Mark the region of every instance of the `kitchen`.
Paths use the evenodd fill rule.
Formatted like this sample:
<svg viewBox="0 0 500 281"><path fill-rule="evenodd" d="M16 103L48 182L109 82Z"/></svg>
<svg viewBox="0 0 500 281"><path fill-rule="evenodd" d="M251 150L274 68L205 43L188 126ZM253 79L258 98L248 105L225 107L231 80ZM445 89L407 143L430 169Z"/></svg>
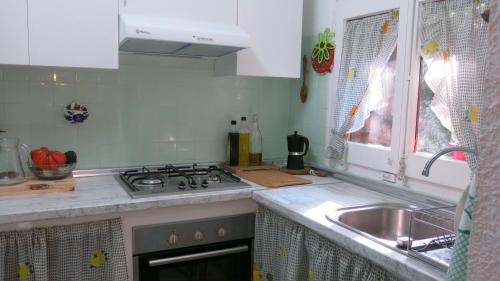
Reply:
<svg viewBox="0 0 500 281"><path fill-rule="evenodd" d="M452 93L441 88L432 66L448 60L453 63L456 50L467 49L474 62L458 60L460 66L487 61L491 70L500 65L494 52L497 45L498 1L392 1L283 1L214 0L210 1L62 1L0 0L0 33L4 39L0 51L0 116L2 172L19 171L16 175L2 173L1 182L23 181L17 185L1 185L0 210L0 280L494 280L498 273L495 251L498 225L495 184L497 166L494 133L497 126L495 106L498 102L494 88L499 72L466 74L478 81L461 87L467 119L474 124L472 132L452 115L446 123L439 105L453 106L431 98ZM51 176L55 169L43 169L43 163L61 154L38 151L44 157L25 156L13 138L28 146L28 153L42 147L65 154L63 164L71 175L57 183L74 181L73 191L45 192L46 182L37 179L34 191L41 194L9 195L9 190L31 182L35 173ZM471 179L477 186L469 253L463 269L450 260L454 247L461 203ZM457 12L462 22L474 21L465 37L475 40L445 40L423 27L439 21L454 38ZM420 219L435 208L446 216L445 233L418 232ZM244 132L254 136L254 115L261 134L242 151L228 145L233 119L239 143ZM232 151L244 157L253 152L261 153L266 166L230 165ZM415 247L426 242L434 250L448 251L446 265L428 259ZM461 145L469 152L454 151L429 164L426 176L421 173L434 154ZM381 64L380 85L360 67ZM46 248L31 249L30 236L46 243ZM466 95L471 88L483 94L481 100ZM269 189L269 181L288 186ZM241 131L242 117L246 117L248 130ZM256 173L272 175L264 182ZM443 60L432 61L434 54ZM376 222L382 217L391 222Z"/></svg>

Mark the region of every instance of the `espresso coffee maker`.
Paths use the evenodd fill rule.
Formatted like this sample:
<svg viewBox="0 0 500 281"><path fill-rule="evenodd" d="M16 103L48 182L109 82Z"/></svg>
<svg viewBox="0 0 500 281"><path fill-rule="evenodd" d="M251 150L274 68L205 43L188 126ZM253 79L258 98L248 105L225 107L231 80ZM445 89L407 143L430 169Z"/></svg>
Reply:
<svg viewBox="0 0 500 281"><path fill-rule="evenodd" d="M289 154L287 164L287 169L296 170L300 170L304 169L304 165L303 156L306 155L309 148L309 142L307 138L298 134L296 130L293 135L287 136L287 141ZM305 149L303 148L305 144Z"/></svg>

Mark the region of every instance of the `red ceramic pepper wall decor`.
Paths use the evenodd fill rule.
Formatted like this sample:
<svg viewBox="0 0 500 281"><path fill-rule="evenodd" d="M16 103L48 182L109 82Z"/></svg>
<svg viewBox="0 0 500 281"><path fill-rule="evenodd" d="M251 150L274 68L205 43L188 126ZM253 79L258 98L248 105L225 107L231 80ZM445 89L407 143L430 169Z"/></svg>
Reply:
<svg viewBox="0 0 500 281"><path fill-rule="evenodd" d="M326 28L324 32L320 32L317 39L311 55L311 61L313 69L318 73L323 74L327 72L331 72L334 60L334 54L336 46L334 41L335 33L330 30L330 28Z"/></svg>

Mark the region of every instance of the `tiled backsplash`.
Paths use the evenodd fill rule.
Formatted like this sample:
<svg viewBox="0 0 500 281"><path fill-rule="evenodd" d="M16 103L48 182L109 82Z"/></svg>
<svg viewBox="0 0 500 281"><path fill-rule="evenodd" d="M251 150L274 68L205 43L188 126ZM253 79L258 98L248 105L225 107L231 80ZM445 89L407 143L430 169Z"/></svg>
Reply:
<svg viewBox="0 0 500 281"><path fill-rule="evenodd" d="M226 156L226 135L230 120L258 113L263 139L264 158L286 157L286 136L289 131L288 122L290 114L290 106L293 82L289 79L225 77L215 77L213 70L213 62L208 60L130 55L121 55L119 71L33 68L0 68L0 130L7 130L7 135L20 137L22 141L32 147L47 146L52 149L77 151L79 158L79 168L91 168L125 166L171 162L183 163L195 161L215 161L224 160ZM76 100L89 108L90 116L84 124L71 124L63 118L63 106Z"/></svg>

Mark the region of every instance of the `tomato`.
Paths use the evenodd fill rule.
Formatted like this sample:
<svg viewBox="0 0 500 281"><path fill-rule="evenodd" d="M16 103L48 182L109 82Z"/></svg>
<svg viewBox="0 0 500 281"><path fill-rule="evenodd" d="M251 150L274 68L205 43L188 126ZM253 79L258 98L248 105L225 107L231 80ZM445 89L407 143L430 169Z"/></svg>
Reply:
<svg viewBox="0 0 500 281"><path fill-rule="evenodd" d="M56 168L60 166L65 164L66 160L66 155L63 153L59 151L49 151L47 147L42 147L31 151L31 158L35 166L42 168L49 166L53 168Z"/></svg>
<svg viewBox="0 0 500 281"><path fill-rule="evenodd" d="M66 155L63 153L59 151L50 151L49 154L49 164L52 165L58 165L56 166L64 165L66 162Z"/></svg>
<svg viewBox="0 0 500 281"><path fill-rule="evenodd" d="M48 148L44 147L42 147L31 151L30 155L32 160L36 167L37 166L41 166L48 165L48 152L49 154Z"/></svg>
<svg viewBox="0 0 500 281"><path fill-rule="evenodd" d="M32 160L33 160L38 157L42 155L47 155L48 153L48 149L46 147L42 147L31 151L30 155Z"/></svg>

